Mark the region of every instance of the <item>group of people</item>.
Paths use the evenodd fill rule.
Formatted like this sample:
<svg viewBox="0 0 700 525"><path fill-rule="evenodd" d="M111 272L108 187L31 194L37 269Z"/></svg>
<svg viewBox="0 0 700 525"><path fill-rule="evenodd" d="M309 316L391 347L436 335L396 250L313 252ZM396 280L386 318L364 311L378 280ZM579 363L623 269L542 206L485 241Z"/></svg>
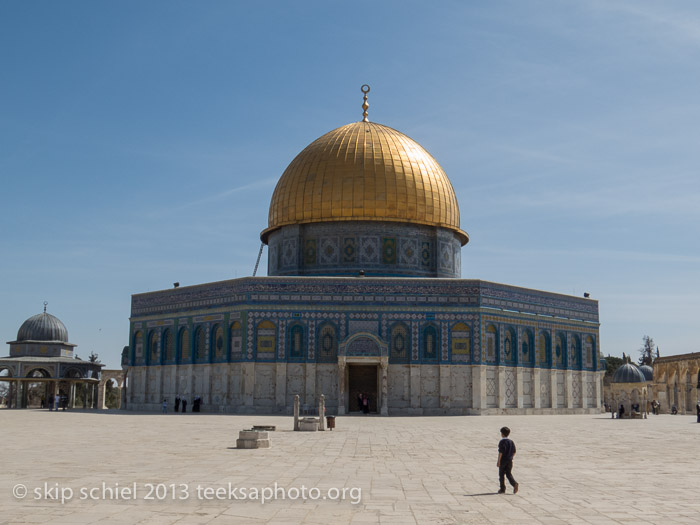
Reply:
<svg viewBox="0 0 700 525"><path fill-rule="evenodd" d="M183 413L187 412L187 408L188 402L186 398L181 398L178 394L175 399L174 406L174 411ZM201 410L202 401L200 396L195 396L192 403L192 412L200 412ZM167 408L168 404L167 399L163 399L162 406L162 412L167 414Z"/></svg>
<svg viewBox="0 0 700 525"><path fill-rule="evenodd" d="M61 407L65 411L68 405L68 399L66 395L60 395L53 396L55 395L49 395L49 400L48 407L50 411L54 410L58 412ZM42 409L44 406L44 401L42 397Z"/></svg>
<svg viewBox="0 0 700 525"><path fill-rule="evenodd" d="M370 399L369 395L363 393L359 393L358 396L358 403L361 410L364 414L368 414L370 410Z"/></svg>

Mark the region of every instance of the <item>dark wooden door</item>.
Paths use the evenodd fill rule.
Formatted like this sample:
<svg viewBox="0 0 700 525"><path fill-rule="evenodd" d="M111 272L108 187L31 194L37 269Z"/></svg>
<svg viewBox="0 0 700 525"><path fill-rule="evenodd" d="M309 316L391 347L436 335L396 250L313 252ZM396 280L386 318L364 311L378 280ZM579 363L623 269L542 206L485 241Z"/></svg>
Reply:
<svg viewBox="0 0 700 525"><path fill-rule="evenodd" d="M361 406L359 402L359 395L364 394L369 396L369 408L370 412L377 412L377 365L349 365L349 412L357 412L361 411Z"/></svg>

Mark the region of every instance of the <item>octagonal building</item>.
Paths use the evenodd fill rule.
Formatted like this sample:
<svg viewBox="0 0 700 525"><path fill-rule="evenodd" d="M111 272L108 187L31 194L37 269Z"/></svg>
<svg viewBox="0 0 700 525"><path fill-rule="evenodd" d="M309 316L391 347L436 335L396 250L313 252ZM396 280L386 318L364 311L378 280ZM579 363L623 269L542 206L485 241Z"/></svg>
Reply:
<svg viewBox="0 0 700 525"><path fill-rule="evenodd" d="M267 227L259 235L268 248L268 277L250 277L133 295L130 323L128 408L157 410L164 398L201 399L203 411L241 413L291 413L295 394L306 407L314 407L323 393L328 414L358 413L360 395L368 397L370 411L385 415L454 415L512 413L588 413L600 411L604 368L600 355L598 304L593 300L471 279L461 279L461 250L470 239L461 226L458 202L452 185L438 162L414 140L387 126L368 122L366 96L364 119L330 131L303 149L282 174L271 198Z"/></svg>

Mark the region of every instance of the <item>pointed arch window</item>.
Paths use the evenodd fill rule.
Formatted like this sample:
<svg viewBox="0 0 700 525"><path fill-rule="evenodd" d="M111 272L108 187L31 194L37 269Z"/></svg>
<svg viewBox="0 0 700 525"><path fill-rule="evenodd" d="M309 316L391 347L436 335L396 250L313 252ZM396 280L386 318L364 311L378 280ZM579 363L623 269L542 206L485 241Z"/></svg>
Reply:
<svg viewBox="0 0 700 525"><path fill-rule="evenodd" d="M220 324L215 324L211 331L212 334L211 339L211 346L209 346L213 349L214 359L217 361L222 361L225 356L225 344L223 328Z"/></svg>
<svg viewBox="0 0 700 525"><path fill-rule="evenodd" d="M391 327L391 346L390 355L393 359L400 360L407 360L408 356L408 349L409 339L407 326L402 323L397 323Z"/></svg>
<svg viewBox="0 0 700 525"><path fill-rule="evenodd" d="M185 363L190 362L191 358L191 347L189 329L182 327L179 332L179 338L180 362Z"/></svg>
<svg viewBox="0 0 700 525"><path fill-rule="evenodd" d="M438 332L435 326L429 324L423 331L423 349L423 359L429 361L436 361L438 356Z"/></svg>
<svg viewBox="0 0 700 525"><path fill-rule="evenodd" d="M156 365L160 364L160 358L158 344L158 333L154 330L149 333L149 364Z"/></svg>
<svg viewBox="0 0 700 525"><path fill-rule="evenodd" d="M163 334L163 339L162 337L163 344L165 351L165 360L168 362L174 362L174 344L173 337L171 329L166 329Z"/></svg>
<svg viewBox="0 0 700 525"><path fill-rule="evenodd" d="M195 358L197 362L207 362L206 336L206 328L202 326L198 326L195 330Z"/></svg>
<svg viewBox="0 0 700 525"><path fill-rule="evenodd" d="M317 338L317 353L319 360L327 362L332 362L336 360L337 356L337 342L336 329L334 325L330 323L325 323L320 327Z"/></svg>

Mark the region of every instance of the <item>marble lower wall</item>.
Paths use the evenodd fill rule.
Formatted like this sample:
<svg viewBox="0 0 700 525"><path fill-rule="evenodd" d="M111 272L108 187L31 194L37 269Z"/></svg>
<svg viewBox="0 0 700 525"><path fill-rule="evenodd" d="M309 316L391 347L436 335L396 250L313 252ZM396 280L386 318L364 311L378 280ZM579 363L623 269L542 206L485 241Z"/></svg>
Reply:
<svg viewBox="0 0 700 525"><path fill-rule="evenodd" d="M602 402L602 371L597 372L504 367L479 365L407 365L392 364L387 369L387 403L389 415L551 414L599 413ZM322 393L325 397L327 414L338 413L339 399L347 404L347 393L341 396L339 389L338 364L270 363L240 363L131 367L128 372L127 409L137 411L159 411L165 398L171 411L176 395L188 399L188 411L195 396L202 398L202 412L217 413L292 413L294 396L298 394L302 405L313 411ZM379 397L383 389L377 384Z"/></svg>

